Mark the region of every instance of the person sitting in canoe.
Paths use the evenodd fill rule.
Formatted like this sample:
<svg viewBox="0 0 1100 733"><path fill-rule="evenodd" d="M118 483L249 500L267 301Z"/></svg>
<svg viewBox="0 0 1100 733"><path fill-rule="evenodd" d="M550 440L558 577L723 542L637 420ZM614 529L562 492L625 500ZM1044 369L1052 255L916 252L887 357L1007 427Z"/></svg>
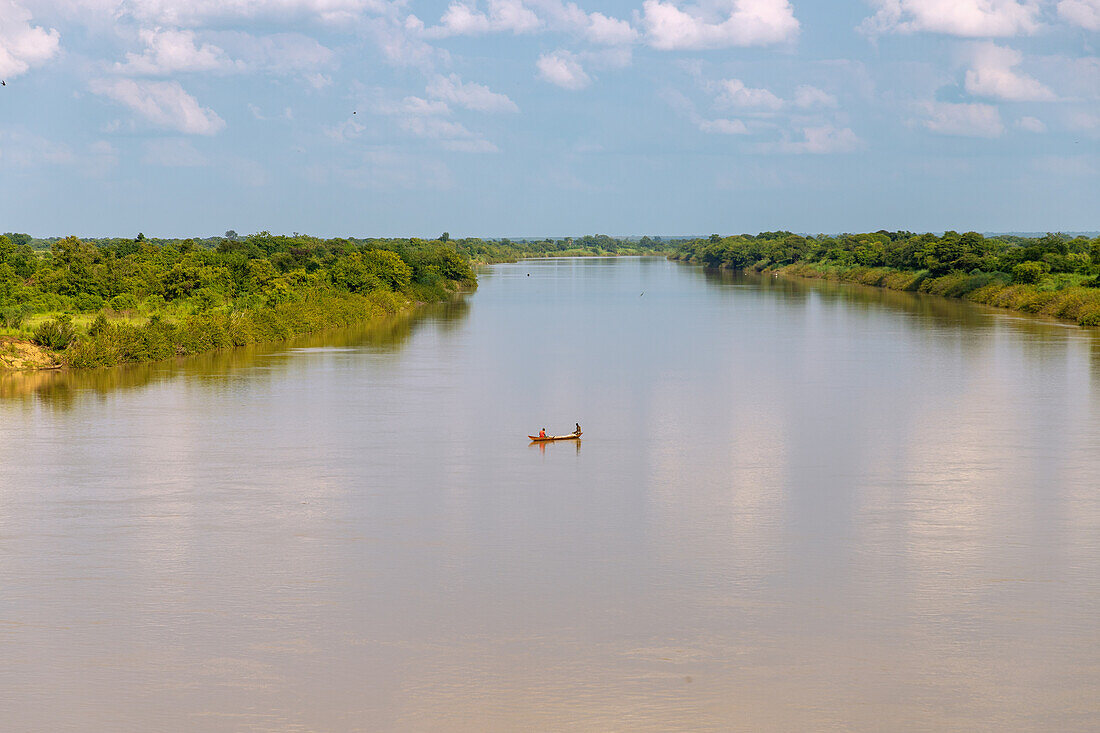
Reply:
<svg viewBox="0 0 1100 733"><path fill-rule="evenodd" d="M546 437L546 433L545 428L541 428L539 432L539 436L540 438L544 438Z"/></svg>
<svg viewBox="0 0 1100 733"><path fill-rule="evenodd" d="M575 431L574 435L581 435L581 428L579 424L580 423L576 423Z"/></svg>

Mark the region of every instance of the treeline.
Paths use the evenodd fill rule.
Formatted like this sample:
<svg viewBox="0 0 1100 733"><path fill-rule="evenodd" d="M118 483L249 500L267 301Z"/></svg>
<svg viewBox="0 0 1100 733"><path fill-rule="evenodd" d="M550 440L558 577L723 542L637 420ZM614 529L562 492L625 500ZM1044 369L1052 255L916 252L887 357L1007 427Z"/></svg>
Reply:
<svg viewBox="0 0 1100 733"><path fill-rule="evenodd" d="M914 290L964 298L987 304L1072 319L1083 325L1100 325L1100 238L1051 234L1035 238L1008 236L986 237L978 233L916 234L904 231L807 237L782 230L754 235L718 236L681 242L671 257L717 267L762 271L777 270L805 276L830 278L904 290Z"/></svg>
<svg viewBox="0 0 1100 733"><path fill-rule="evenodd" d="M303 235L283 236L265 232L243 237L230 233L214 240L150 240L143 238L84 241L74 236L52 241L47 251L37 251L25 235L0 235L0 327L58 353L62 361L73 366L91 366L150 360L241 344L277 340L331 326L345 325L397 310L404 302L440 300L453 290L477 283L466 253L450 242L413 239L322 239Z"/></svg>
<svg viewBox="0 0 1100 733"><path fill-rule="evenodd" d="M455 243L475 262L487 264L502 262L513 262L523 258L546 257L595 256L623 256L667 254L673 250L671 242L662 241L662 237L616 238L605 235L587 235L578 238L569 237L558 239L547 238L540 240L485 240L473 238L459 240Z"/></svg>

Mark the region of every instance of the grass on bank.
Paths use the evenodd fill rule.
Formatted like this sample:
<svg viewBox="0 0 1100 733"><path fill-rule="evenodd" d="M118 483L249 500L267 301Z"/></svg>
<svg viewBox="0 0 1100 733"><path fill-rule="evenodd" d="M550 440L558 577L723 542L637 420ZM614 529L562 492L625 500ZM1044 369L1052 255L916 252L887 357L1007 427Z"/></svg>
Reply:
<svg viewBox="0 0 1100 733"><path fill-rule="evenodd" d="M712 267L786 273L966 299L978 303L1071 320L1083 326L1100 325L1100 237L1048 233L1040 238L1007 234L988 237L976 232L947 231L940 234L882 230L874 232L808 236L782 231L701 238L680 242L671 257Z"/></svg>
<svg viewBox="0 0 1100 733"><path fill-rule="evenodd" d="M1084 285L1092 281L1091 276L1072 273L1044 277L1037 283L1017 283L1007 273L955 272L933 278L927 270L906 271L882 267L839 266L816 263L797 263L767 270L796 276L856 283L903 291L913 291L968 300L972 302L1034 314L1071 320L1082 326L1100 326L1100 288Z"/></svg>

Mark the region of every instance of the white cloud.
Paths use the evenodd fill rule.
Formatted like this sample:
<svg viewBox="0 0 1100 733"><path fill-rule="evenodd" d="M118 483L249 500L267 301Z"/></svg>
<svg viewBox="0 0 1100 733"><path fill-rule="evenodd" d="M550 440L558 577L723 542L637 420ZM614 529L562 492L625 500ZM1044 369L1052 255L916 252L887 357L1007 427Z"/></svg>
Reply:
<svg viewBox="0 0 1100 733"><path fill-rule="evenodd" d="M439 139L469 139L476 136L460 123L435 117L413 116L401 120L401 127L407 131L419 137Z"/></svg>
<svg viewBox="0 0 1100 733"><path fill-rule="evenodd" d="M367 93L367 106L375 113L393 118L396 125L405 132L417 138L434 141L440 148L458 152L482 153L499 152L497 147L460 123L446 118L452 111L445 99L426 99L414 96L408 96L396 102L385 99L383 90L372 90ZM429 94L434 89L447 97L456 104L467 106L471 104L489 107L501 105L501 100L483 95L479 90L493 94L485 87L476 84L464 85L456 74L449 78L440 77L429 84ZM328 136L341 142L358 137L366 128L354 119L349 119L340 125L325 131Z"/></svg>
<svg viewBox="0 0 1100 733"><path fill-rule="evenodd" d="M973 47L972 66L965 74L965 89L972 95L1011 101L1050 101L1056 99L1054 93L1034 78L1013 71L1013 67L1017 66L1022 60L1022 54L1014 49L1000 47L991 42L978 43Z"/></svg>
<svg viewBox="0 0 1100 733"><path fill-rule="evenodd" d="M1100 0L1061 0L1057 6L1058 14L1066 20L1088 30L1100 31Z"/></svg>
<svg viewBox="0 0 1100 733"><path fill-rule="evenodd" d="M441 100L428 100L414 96L408 96L397 102L380 100L372 105L373 111L378 114L414 117L419 116L433 116L450 114L450 109L446 102Z"/></svg>
<svg viewBox="0 0 1100 733"><path fill-rule="evenodd" d="M60 35L56 29L45 29L31 24L32 16L30 12L12 0L0 0L0 76L8 79L16 77L28 71L31 67L43 64L58 52Z"/></svg>
<svg viewBox="0 0 1100 733"><path fill-rule="evenodd" d="M314 73L308 73L302 76L304 79L313 89L318 90L331 86L333 82L331 77L319 72Z"/></svg>
<svg viewBox="0 0 1100 733"><path fill-rule="evenodd" d="M1016 126L1020 129L1029 132L1038 133L1042 133L1046 131L1046 126L1040 119L1030 116L1025 116L1017 121Z"/></svg>
<svg viewBox="0 0 1100 733"><path fill-rule="evenodd" d="M888 32L910 33L915 32L931 32L968 37L1002 37L1033 33L1039 28L1040 4L1038 0L873 0L879 9L861 25L861 30L873 35Z"/></svg>
<svg viewBox="0 0 1100 733"><path fill-rule="evenodd" d="M741 135L748 134L748 129L743 121L735 119L725 119L721 118L711 120L703 119L697 120L697 125L700 130L704 132L731 135Z"/></svg>
<svg viewBox="0 0 1100 733"><path fill-rule="evenodd" d="M140 38L147 47L142 54L127 53L125 63L115 63L115 70L121 73L139 75L167 75L179 72L190 72L224 70L232 67L234 63L221 48L210 44L196 44L194 31L178 30L145 29L140 31Z"/></svg>
<svg viewBox="0 0 1100 733"><path fill-rule="evenodd" d="M547 27L571 33L598 45L623 45L633 43L637 38L638 34L628 21L607 16L599 12L587 13L574 3L563 0L527 0L528 4L537 9L542 15L543 21Z"/></svg>
<svg viewBox="0 0 1100 733"><path fill-rule="evenodd" d="M763 45L794 40L799 30L799 23L788 0L721 0L701 5L680 5L674 0L644 0L641 20L649 45L664 50L724 48L722 47Z"/></svg>
<svg viewBox="0 0 1100 733"><path fill-rule="evenodd" d="M426 90L429 96L438 99L455 104L468 109L484 112L519 112L518 106L506 95L493 92L486 86L471 82L464 83L456 73L445 77L441 75L435 77L428 85Z"/></svg>
<svg viewBox="0 0 1100 733"><path fill-rule="evenodd" d="M740 108L770 110L780 109L784 104L783 100L765 88L755 88L747 87L740 79L727 79L718 82L720 93L717 100L720 104Z"/></svg>
<svg viewBox="0 0 1100 733"><path fill-rule="evenodd" d="M89 86L92 92L112 99L126 106L156 124L190 134L212 135L224 128L225 122L213 110L203 107L175 81L141 81L130 79L94 79Z"/></svg>
<svg viewBox="0 0 1100 733"><path fill-rule="evenodd" d="M314 18L326 23L339 24L354 21L365 13L383 13L393 6L385 0L77 0L74 4L84 6L93 11L110 12L116 18L131 17L139 22L163 26L192 27L215 21L268 18L279 19Z"/></svg>
<svg viewBox="0 0 1100 733"><path fill-rule="evenodd" d="M488 0L488 13L480 10L476 4L455 0L448 7L441 18L439 25L425 30L424 34L429 37L445 37L459 35L473 35L494 32L510 31L517 34L529 32L538 28L541 23L536 14L524 5L521 0Z"/></svg>
<svg viewBox="0 0 1100 733"><path fill-rule="evenodd" d="M209 159L197 150L188 140L180 138L147 141L144 145L143 163L168 167L203 167L210 164Z"/></svg>
<svg viewBox="0 0 1100 733"><path fill-rule="evenodd" d="M639 33L627 21L606 16L598 12L593 12L588 17L588 21L583 31L585 38L594 43L608 45L619 45L632 43L637 37Z"/></svg>
<svg viewBox="0 0 1100 733"><path fill-rule="evenodd" d="M847 153L853 152L860 147L861 142L857 135L849 128L838 129L830 125L815 127L807 127L802 130L803 139L799 141L786 140L776 144L766 144L761 146L761 150L793 154L824 154Z"/></svg>
<svg viewBox="0 0 1100 733"><path fill-rule="evenodd" d="M449 63L450 57L448 52L426 43L420 36L429 34L424 30L424 24L416 16L410 15L400 25L387 19L376 19L365 24L364 28L380 49L387 60L394 65L418 68L430 72L440 63Z"/></svg>
<svg viewBox="0 0 1100 733"><path fill-rule="evenodd" d="M425 117L409 117L401 120L400 124L403 129L417 137L439 141L440 146L445 149L457 152L480 153L500 152L495 145L472 132L460 123L435 117Z"/></svg>
<svg viewBox="0 0 1100 733"><path fill-rule="evenodd" d="M419 30L426 37L437 38L461 35L473 35L497 32L526 33L542 29L568 32L598 45L621 45L633 43L637 37L637 32L628 21L608 16L599 12L587 13L575 4L566 0L488 0L488 11L483 11L476 0L453 0L441 17L438 25L425 29L417 16L409 16L405 25L411 30Z"/></svg>
<svg viewBox="0 0 1100 733"><path fill-rule="evenodd" d="M931 102L923 105L924 112L929 116L922 122L926 128L938 134L990 138L998 137L1003 133L1004 127L997 107L985 104L962 104L938 102Z"/></svg>
<svg viewBox="0 0 1100 733"><path fill-rule="evenodd" d="M793 101L795 105L802 108L821 107L827 107L834 108L838 106L838 102L836 97L816 87L809 85L801 85L796 89Z"/></svg>
<svg viewBox="0 0 1100 733"><path fill-rule="evenodd" d="M366 127L353 119L348 119L341 123L336 125L323 128L324 134L337 142L343 143L360 136L365 131Z"/></svg>
<svg viewBox="0 0 1100 733"><path fill-rule="evenodd" d="M241 32L221 32L211 34L211 38L235 58L234 69L244 71L259 71L275 74L292 74L302 72L313 72L331 66L334 62L334 52L311 37L298 33L277 33L264 36L256 36Z"/></svg>
<svg viewBox="0 0 1100 733"><path fill-rule="evenodd" d="M544 54L539 57L536 63L539 78L563 88L571 90L580 90L590 85L592 81L575 56L566 50L558 50L548 54Z"/></svg>
<svg viewBox="0 0 1100 733"><path fill-rule="evenodd" d="M224 32L207 34L212 42L198 40L193 30L142 29L139 34L146 47L141 54L127 53L125 63L115 63L114 70L121 74L141 76L168 76L182 72L246 73L260 71L276 74L303 72L303 77L315 90L331 84L331 80L315 70L329 66L333 59L333 52L310 37L295 33L280 33L259 37L241 32Z"/></svg>

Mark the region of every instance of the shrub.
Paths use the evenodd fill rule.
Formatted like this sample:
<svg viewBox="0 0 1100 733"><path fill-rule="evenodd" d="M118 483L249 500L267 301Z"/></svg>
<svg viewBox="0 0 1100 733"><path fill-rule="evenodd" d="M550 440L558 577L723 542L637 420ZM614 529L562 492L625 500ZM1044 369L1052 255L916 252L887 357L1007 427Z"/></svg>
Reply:
<svg viewBox="0 0 1100 733"><path fill-rule="evenodd" d="M1078 324L1084 326L1100 326L1100 303L1095 303L1088 306L1085 306L1079 314L1077 320Z"/></svg>
<svg viewBox="0 0 1100 733"><path fill-rule="evenodd" d="M113 310L117 312L135 310L138 305L136 298L130 293L124 293L112 298L109 302L109 307Z"/></svg>
<svg viewBox="0 0 1100 733"><path fill-rule="evenodd" d="M222 300L216 291L210 288L201 288L193 292L191 298L191 302L196 311L200 312L207 311L218 306Z"/></svg>
<svg viewBox="0 0 1100 733"><path fill-rule="evenodd" d="M101 309L104 304L104 300L100 296L88 293L81 293L74 298L73 304L75 309L80 312L92 313Z"/></svg>
<svg viewBox="0 0 1100 733"><path fill-rule="evenodd" d="M1012 271L1014 282L1022 284L1034 284L1039 282L1048 269L1043 263L1032 261L1027 261L1016 265Z"/></svg>
<svg viewBox="0 0 1100 733"><path fill-rule="evenodd" d="M20 305L16 306L8 306L0 309L0 326L16 329L21 327L25 318L29 313L30 308L26 305Z"/></svg>
<svg viewBox="0 0 1100 733"><path fill-rule="evenodd" d="M77 338L70 316L65 315L58 318L44 322L35 329L33 335L33 341L37 344L46 348L59 351L66 349Z"/></svg>
<svg viewBox="0 0 1100 733"><path fill-rule="evenodd" d="M93 337L99 336L109 330L109 325L107 319L103 314L99 314L90 326L88 330L89 335Z"/></svg>

